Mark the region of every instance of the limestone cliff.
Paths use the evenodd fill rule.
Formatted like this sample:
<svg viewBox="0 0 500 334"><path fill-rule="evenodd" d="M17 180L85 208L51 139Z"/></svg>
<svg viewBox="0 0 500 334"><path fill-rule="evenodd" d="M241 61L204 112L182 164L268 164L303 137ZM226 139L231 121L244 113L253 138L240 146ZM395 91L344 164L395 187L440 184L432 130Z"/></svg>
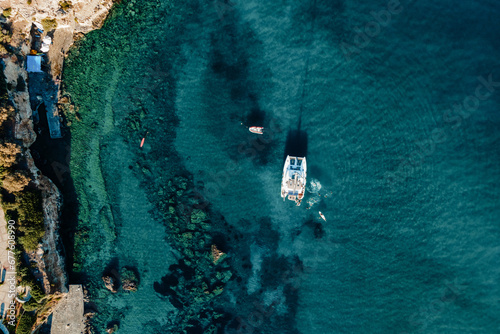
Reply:
<svg viewBox="0 0 500 334"><path fill-rule="evenodd" d="M44 207L45 235L37 252L30 255L37 260L39 269L43 276L43 284L46 292L67 291L67 278L64 268L64 258L60 249L61 242L58 232L60 220L60 211L62 204L62 197L58 189L50 179L42 175L36 166L30 154L29 147L34 143L36 136L33 126L33 120L29 94L27 89L17 91L19 81L28 82L28 75L25 68L25 60L31 49L30 33L34 21L44 25L45 33L49 32L52 38L52 44L49 51L46 55L53 80L56 88L50 93L57 99L59 93L58 89L65 56L77 35L82 33L86 33L101 26L113 3L113 0L74 0L70 1L50 0L0 0L0 19L3 33L11 35L8 50L0 55L4 64L4 69L9 91L9 97L16 107L15 138L21 141L26 149L26 157L29 168L33 174L36 183L42 192Z"/></svg>

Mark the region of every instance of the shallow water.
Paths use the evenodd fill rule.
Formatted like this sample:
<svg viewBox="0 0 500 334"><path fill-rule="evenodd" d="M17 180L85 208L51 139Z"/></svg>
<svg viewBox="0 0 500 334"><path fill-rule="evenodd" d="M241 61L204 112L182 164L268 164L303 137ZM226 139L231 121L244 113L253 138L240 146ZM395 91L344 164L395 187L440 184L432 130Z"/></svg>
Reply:
<svg viewBox="0 0 500 334"><path fill-rule="evenodd" d="M83 196L97 211L110 204L117 237L110 233L100 257L139 267L145 278L137 294L111 296L94 282L102 310L110 307L112 316L98 318L104 323L120 313L123 332L134 333L146 323L145 332L155 333L172 319L171 306L151 289L174 261L161 235L162 223L155 220L137 163L153 165L152 157L166 150L164 166L180 164L193 174L195 184L204 184L203 194L228 223L244 235L245 242L228 241L233 265L250 260L252 267L242 284L230 283L217 302L247 324L247 331L267 333L492 333L500 331L498 278L499 188L499 117L500 87L480 90L484 100L472 100L482 77L500 81L498 17L500 8L495 2L484 0L473 3L402 1L386 26L380 24L366 46L354 49L357 27L377 28L370 13L387 9L388 2L316 1L310 3L276 2L191 3L170 7L168 2L147 1L147 11L125 0L117 13L101 31L93 32L67 67L67 82L86 126L74 125L73 158L91 171L86 177L75 165L75 182L82 192L88 182L101 185L98 192ZM318 193L307 193L313 208L296 207L278 197L284 153L307 149L308 177L322 185ZM132 137L123 131L128 113L138 108L144 110L141 127ZM91 256L83 264L91 281L99 282L102 269L90 270L98 260ZM241 124L265 126L269 130L259 141ZM271 271L273 260L283 256L285 271ZM82 158L81 147L89 147L95 158ZM459 113L447 112L454 104L466 104ZM136 147L147 130L146 144L142 152ZM301 130L301 140L288 137ZM297 256L303 266L290 265ZM96 117L97 127L84 118ZM318 210L325 214L327 222L320 220ZM181 161L170 158L174 149ZM173 19L177 13L185 16L183 20ZM178 25L177 34L166 31ZM155 322L158 313L165 317Z"/></svg>

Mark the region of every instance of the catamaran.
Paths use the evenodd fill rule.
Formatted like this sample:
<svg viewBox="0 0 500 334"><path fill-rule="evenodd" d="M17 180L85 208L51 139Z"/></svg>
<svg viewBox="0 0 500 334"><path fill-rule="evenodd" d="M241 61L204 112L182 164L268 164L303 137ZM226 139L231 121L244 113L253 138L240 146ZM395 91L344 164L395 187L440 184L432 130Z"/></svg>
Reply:
<svg viewBox="0 0 500 334"><path fill-rule="evenodd" d="M306 157L301 157L287 156L284 166L283 171L282 181L281 188L281 197L285 200L288 196L288 199L296 202L297 206L300 206L302 199L303 199L306 185L307 168Z"/></svg>

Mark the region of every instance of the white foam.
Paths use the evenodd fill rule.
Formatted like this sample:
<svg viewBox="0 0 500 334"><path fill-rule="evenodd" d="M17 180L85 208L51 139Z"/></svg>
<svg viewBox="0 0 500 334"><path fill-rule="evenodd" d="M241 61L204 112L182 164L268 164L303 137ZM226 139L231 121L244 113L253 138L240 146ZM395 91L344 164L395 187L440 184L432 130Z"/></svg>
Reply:
<svg viewBox="0 0 500 334"><path fill-rule="evenodd" d="M311 179L310 182L308 182L306 190L310 193L314 194L319 193L322 187L321 183L316 179Z"/></svg>

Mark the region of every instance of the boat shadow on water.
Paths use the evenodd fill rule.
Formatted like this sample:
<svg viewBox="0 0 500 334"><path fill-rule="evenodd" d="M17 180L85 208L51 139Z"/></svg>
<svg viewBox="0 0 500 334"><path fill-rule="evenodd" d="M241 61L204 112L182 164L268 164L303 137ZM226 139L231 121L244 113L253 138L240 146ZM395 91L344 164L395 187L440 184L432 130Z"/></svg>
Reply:
<svg viewBox="0 0 500 334"><path fill-rule="evenodd" d="M249 126L253 126L264 127L265 113L264 111L259 109L260 108L253 108L250 112L246 118L246 122L244 123Z"/></svg>
<svg viewBox="0 0 500 334"><path fill-rule="evenodd" d="M308 143L308 137L306 132L301 130L290 130L287 135L284 153L283 157L283 161L285 161L288 155L292 156L303 157L307 157Z"/></svg>

